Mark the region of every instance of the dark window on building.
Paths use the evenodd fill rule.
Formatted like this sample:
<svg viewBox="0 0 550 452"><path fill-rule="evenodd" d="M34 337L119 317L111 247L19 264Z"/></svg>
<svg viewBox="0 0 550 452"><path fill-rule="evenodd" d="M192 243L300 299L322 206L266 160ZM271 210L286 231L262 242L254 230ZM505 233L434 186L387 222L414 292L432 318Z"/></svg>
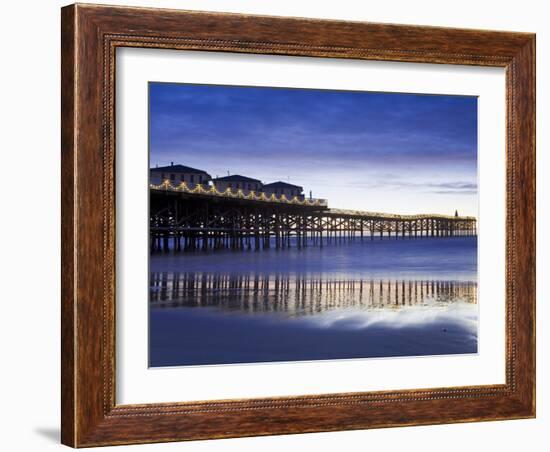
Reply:
<svg viewBox="0 0 550 452"><path fill-rule="evenodd" d="M251 184L248 184L248 190L249 190L253 189L251 188Z"/></svg>
<svg viewBox="0 0 550 452"><path fill-rule="evenodd" d="M161 175L161 179L164 180L165 179L165 175L163 172Z"/></svg>
<svg viewBox="0 0 550 452"><path fill-rule="evenodd" d="M185 180L184 176L182 173L180 176L180 180L183 181Z"/></svg>
<svg viewBox="0 0 550 452"><path fill-rule="evenodd" d="M199 175L198 178L199 178L198 181L199 179L199 184L202 184L202 175Z"/></svg>
<svg viewBox="0 0 550 452"><path fill-rule="evenodd" d="M173 180L171 181L175 180L175 174L170 174L170 180Z"/></svg>
<svg viewBox="0 0 550 452"><path fill-rule="evenodd" d="M231 188L232 188L232 183L228 183L228 187Z"/></svg>
<svg viewBox="0 0 550 452"><path fill-rule="evenodd" d="M194 175L190 175L190 182L193 183L194 183Z"/></svg>

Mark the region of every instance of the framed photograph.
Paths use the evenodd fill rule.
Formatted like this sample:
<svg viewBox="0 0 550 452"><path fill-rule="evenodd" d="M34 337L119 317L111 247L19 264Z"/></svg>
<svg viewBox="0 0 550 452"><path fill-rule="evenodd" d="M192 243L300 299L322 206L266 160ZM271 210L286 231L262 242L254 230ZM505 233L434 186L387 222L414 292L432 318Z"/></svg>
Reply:
<svg viewBox="0 0 550 452"><path fill-rule="evenodd" d="M533 34L76 4L62 9L62 443L77 447L524 418L535 417L535 38Z"/></svg>

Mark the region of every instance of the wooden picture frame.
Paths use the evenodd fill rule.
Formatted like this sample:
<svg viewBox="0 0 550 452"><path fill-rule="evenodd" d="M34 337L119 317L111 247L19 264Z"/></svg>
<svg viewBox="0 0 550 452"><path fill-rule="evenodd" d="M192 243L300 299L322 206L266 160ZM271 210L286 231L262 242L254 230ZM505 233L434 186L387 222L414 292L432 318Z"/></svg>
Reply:
<svg viewBox="0 0 550 452"><path fill-rule="evenodd" d="M535 38L534 34L290 18L75 4L62 8L62 435L62 443L75 447L188 440L492 420L535 417ZM119 47L138 47L338 58L503 67L506 71L506 384L499 385L317 395L309 396L119 406L115 402L115 126L114 122L115 50Z"/></svg>

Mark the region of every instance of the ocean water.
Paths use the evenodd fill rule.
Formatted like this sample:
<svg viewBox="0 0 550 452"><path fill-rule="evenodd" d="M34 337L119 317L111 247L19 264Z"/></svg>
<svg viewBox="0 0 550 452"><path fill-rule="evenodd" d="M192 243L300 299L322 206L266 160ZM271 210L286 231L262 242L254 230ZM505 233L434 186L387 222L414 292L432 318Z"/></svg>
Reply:
<svg viewBox="0 0 550 452"><path fill-rule="evenodd" d="M475 237L438 238L366 240L314 247L206 253L154 254L150 259L149 363L151 367L385 357L477 353L477 242Z"/></svg>

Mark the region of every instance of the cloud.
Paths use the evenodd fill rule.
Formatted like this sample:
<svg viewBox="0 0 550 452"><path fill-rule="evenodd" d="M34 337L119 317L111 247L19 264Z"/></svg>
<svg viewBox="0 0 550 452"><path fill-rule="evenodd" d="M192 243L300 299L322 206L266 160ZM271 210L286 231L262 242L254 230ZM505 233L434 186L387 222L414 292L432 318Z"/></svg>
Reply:
<svg viewBox="0 0 550 452"><path fill-rule="evenodd" d="M463 182L450 182L446 183L430 183L425 185L430 187L449 190L449 191L456 190L477 190L477 183Z"/></svg>
<svg viewBox="0 0 550 452"><path fill-rule="evenodd" d="M313 161L334 165L376 164L381 165L447 165L451 162L476 162L477 119L475 98L454 96L429 96L402 94L335 91L168 84L151 84L151 131L152 159L161 157L167 151L217 153L222 159L239 153L253 159L269 159L270 154L282 158L298 156L304 159L304 165Z"/></svg>
<svg viewBox="0 0 550 452"><path fill-rule="evenodd" d="M462 190L458 191L454 190L436 190L431 192L435 194L450 195L475 195L477 194L477 190Z"/></svg>
<svg viewBox="0 0 550 452"><path fill-rule="evenodd" d="M416 190L438 194L477 194L477 183L463 181L443 182L436 183L430 182L421 182L410 180L406 180L401 178L397 175L391 173L367 182L350 181L350 186L361 186L364 188L378 188Z"/></svg>

